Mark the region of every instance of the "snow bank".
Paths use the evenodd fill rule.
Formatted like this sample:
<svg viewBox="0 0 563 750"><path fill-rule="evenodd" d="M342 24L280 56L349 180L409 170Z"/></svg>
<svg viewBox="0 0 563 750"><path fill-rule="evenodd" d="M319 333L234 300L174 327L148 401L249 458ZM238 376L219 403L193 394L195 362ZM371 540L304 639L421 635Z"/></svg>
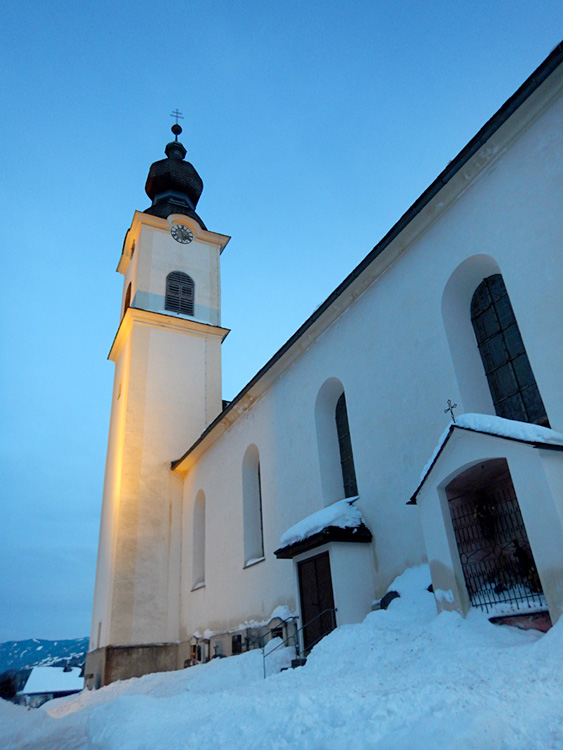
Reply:
<svg viewBox="0 0 563 750"><path fill-rule="evenodd" d="M339 501L312 514L293 526L284 533L280 540L281 547L285 547L308 538L328 527L347 528L357 528L364 522L359 511L353 504L359 498L357 496Z"/></svg>
<svg viewBox="0 0 563 750"><path fill-rule="evenodd" d="M174 750L210 748L217 750L341 750L350 746L357 750L500 750L561 749L563 745L563 674L563 620L546 635L491 624L483 614L473 609L466 619L453 612L436 613L434 596L426 591L430 578L426 565L406 571L389 587L401 594L386 609L370 613L362 623L338 628L316 646L304 667L261 678L262 661L260 652L253 652L185 670L116 683L101 690L46 704L44 709L29 711L0 701L0 746L15 750Z"/></svg>

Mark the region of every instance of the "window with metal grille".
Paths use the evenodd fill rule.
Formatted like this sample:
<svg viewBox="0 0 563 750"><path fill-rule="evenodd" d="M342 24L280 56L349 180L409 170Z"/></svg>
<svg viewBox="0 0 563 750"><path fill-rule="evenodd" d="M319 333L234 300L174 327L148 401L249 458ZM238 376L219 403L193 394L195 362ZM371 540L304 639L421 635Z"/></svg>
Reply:
<svg viewBox="0 0 563 750"><path fill-rule="evenodd" d="M241 634L237 634L232 636L232 655L237 655L242 653L242 638Z"/></svg>
<svg viewBox="0 0 563 750"><path fill-rule="evenodd" d="M353 497L358 494L355 470L349 426L345 396L343 392L336 403L335 416L343 481L345 497Z"/></svg>
<svg viewBox="0 0 563 750"><path fill-rule="evenodd" d="M193 279L185 273L178 271L174 271L167 276L166 283L165 308L168 311L194 316L194 307L195 285Z"/></svg>
<svg viewBox="0 0 563 750"><path fill-rule="evenodd" d="M523 342L503 279L500 274L495 274L483 280L474 293L471 304L471 318L496 413L499 416L519 421L549 426L547 415Z"/></svg>

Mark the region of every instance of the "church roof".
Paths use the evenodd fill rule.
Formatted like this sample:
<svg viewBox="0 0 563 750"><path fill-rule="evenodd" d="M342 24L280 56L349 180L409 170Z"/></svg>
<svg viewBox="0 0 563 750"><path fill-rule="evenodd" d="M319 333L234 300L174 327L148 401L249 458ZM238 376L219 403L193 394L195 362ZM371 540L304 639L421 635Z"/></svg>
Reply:
<svg viewBox="0 0 563 750"><path fill-rule="evenodd" d="M478 152L483 146L537 90L563 62L563 42L561 42L522 85L501 107L447 166L373 249L260 370L205 430L202 434L179 459L172 461L171 466L173 470L181 467L183 461L201 445L222 422L230 423L234 420L245 398L277 362L282 359L344 293L411 223Z"/></svg>
<svg viewBox="0 0 563 750"><path fill-rule="evenodd" d="M533 424L521 422L490 415L468 413L457 417L456 422L449 425L442 434L431 457L423 469L419 484L408 504L416 504L417 496L450 437L455 430L463 430L485 434L525 443L533 446L557 450L563 450L563 434L548 428Z"/></svg>

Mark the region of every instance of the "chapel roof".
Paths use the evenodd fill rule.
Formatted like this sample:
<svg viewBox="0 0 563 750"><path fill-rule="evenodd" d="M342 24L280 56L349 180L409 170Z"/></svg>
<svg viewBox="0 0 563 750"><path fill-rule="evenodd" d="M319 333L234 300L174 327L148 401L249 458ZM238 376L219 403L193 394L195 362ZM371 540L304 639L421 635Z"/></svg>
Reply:
<svg viewBox="0 0 563 750"><path fill-rule="evenodd" d="M563 451L563 434L549 428L534 424L526 423L491 415L467 413L460 416L444 430L435 448L431 457L422 470L420 481L416 490L407 504L416 504L417 496L441 453L454 431L459 430L480 433L528 444L534 447L542 447L550 449Z"/></svg>

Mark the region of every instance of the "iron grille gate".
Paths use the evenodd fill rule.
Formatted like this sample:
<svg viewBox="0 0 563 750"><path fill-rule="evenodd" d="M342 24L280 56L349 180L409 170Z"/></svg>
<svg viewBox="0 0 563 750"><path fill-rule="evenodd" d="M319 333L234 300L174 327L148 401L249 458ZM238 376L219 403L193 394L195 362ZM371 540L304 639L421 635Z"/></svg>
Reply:
<svg viewBox="0 0 563 750"><path fill-rule="evenodd" d="M456 539L466 584L472 605L495 615L543 610L547 608L546 602L528 540L526 531L512 482L503 481L480 489L477 493L469 492L450 499L449 504Z"/></svg>

